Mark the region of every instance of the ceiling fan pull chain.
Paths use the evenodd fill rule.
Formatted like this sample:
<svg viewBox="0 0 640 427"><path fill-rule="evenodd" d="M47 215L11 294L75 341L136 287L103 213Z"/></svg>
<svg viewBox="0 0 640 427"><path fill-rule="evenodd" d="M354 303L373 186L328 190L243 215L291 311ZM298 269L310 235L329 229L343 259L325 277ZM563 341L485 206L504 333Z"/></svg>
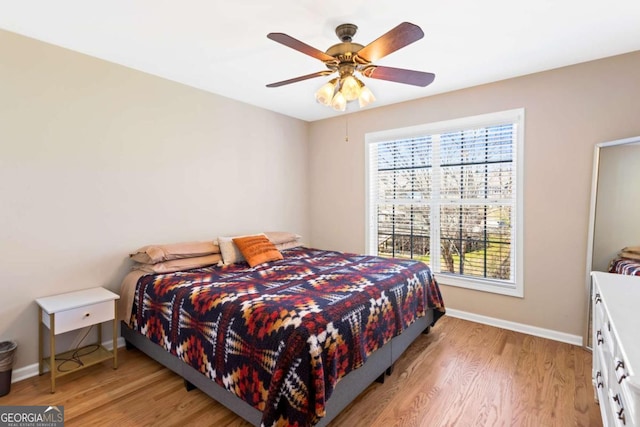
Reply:
<svg viewBox="0 0 640 427"><path fill-rule="evenodd" d="M348 124L349 118L348 120L348 115L345 115L345 142L349 142L349 129Z"/></svg>

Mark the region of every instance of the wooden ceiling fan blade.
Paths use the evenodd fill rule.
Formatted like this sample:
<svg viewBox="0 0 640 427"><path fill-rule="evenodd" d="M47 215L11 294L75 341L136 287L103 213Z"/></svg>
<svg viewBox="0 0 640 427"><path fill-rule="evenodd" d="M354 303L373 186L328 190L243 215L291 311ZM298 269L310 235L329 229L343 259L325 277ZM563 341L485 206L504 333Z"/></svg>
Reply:
<svg viewBox="0 0 640 427"><path fill-rule="evenodd" d="M313 78L330 75L334 72L329 70L325 70L314 73L286 80L265 85L270 88L274 87L278 87L283 86L289 84L298 82Z"/></svg>
<svg viewBox="0 0 640 427"><path fill-rule="evenodd" d="M424 87L432 83L435 78L435 74L425 72L382 66L371 66L361 71L363 75L370 78L390 81Z"/></svg>
<svg viewBox="0 0 640 427"><path fill-rule="evenodd" d="M284 45L293 49L320 60L324 62L331 61L335 61L335 58L317 49L286 34L282 33L269 33L267 36L268 38Z"/></svg>
<svg viewBox="0 0 640 427"><path fill-rule="evenodd" d="M403 22L388 32L361 49L356 56L365 62L371 63L376 61L383 57L404 47L422 38L424 34L420 27L414 24L407 22Z"/></svg>

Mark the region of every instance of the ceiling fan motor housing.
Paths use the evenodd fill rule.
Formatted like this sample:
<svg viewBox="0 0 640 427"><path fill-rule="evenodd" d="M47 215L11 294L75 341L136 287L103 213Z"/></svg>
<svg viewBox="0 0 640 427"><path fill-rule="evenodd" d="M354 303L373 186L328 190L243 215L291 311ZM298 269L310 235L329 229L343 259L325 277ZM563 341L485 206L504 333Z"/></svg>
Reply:
<svg viewBox="0 0 640 427"><path fill-rule="evenodd" d="M337 59L341 63L345 62L354 63L354 57L357 52L361 50L364 46L360 44L356 43L347 42L343 42L332 46L326 51L327 54Z"/></svg>
<svg viewBox="0 0 640 427"><path fill-rule="evenodd" d="M339 39L343 42L351 42L358 28L355 24L346 23L340 25L336 28L335 32Z"/></svg>
<svg viewBox="0 0 640 427"><path fill-rule="evenodd" d="M325 53L337 59L337 64L326 63L327 67L333 70L339 71L341 76L352 74L357 67L355 56L357 52L361 50L364 46L357 43L352 43L352 40L357 30L357 26L353 24L347 23L338 26L335 31L337 36L343 42L331 46Z"/></svg>

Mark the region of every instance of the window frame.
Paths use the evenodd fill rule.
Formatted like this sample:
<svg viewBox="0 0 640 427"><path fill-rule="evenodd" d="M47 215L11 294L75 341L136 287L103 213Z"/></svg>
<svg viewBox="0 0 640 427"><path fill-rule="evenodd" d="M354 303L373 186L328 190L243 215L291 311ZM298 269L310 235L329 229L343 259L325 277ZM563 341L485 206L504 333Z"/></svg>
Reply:
<svg viewBox="0 0 640 427"><path fill-rule="evenodd" d="M418 125L408 127L365 133L365 242L366 252L371 255L377 255L377 240L372 239L373 234L377 236L377 212L372 212L371 187L372 167L371 153L373 144L390 141L424 137L431 135L510 123L515 124L516 141L513 147L514 152L513 159L515 170L515 219L516 225L512 231L512 245L514 249L512 265L514 269L513 282L466 276L434 270L440 284L523 298L524 294L524 247L523 243L524 229L524 166L523 162L525 113L524 108L508 110ZM440 229L435 227L431 230L431 238L439 240ZM445 204L439 203L431 206L439 208Z"/></svg>

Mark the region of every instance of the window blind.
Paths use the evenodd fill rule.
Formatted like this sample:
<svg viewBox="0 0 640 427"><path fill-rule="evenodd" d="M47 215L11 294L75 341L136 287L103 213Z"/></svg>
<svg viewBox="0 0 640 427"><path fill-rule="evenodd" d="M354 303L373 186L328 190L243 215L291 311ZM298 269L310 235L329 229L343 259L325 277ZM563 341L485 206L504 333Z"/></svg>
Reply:
<svg viewBox="0 0 640 427"><path fill-rule="evenodd" d="M517 174L518 120L505 120L484 125L463 126L438 132L426 132L422 135L371 142L368 147L369 252L383 256L417 259L428 263L434 271L467 278L487 280L509 286L515 283L517 210Z"/></svg>

